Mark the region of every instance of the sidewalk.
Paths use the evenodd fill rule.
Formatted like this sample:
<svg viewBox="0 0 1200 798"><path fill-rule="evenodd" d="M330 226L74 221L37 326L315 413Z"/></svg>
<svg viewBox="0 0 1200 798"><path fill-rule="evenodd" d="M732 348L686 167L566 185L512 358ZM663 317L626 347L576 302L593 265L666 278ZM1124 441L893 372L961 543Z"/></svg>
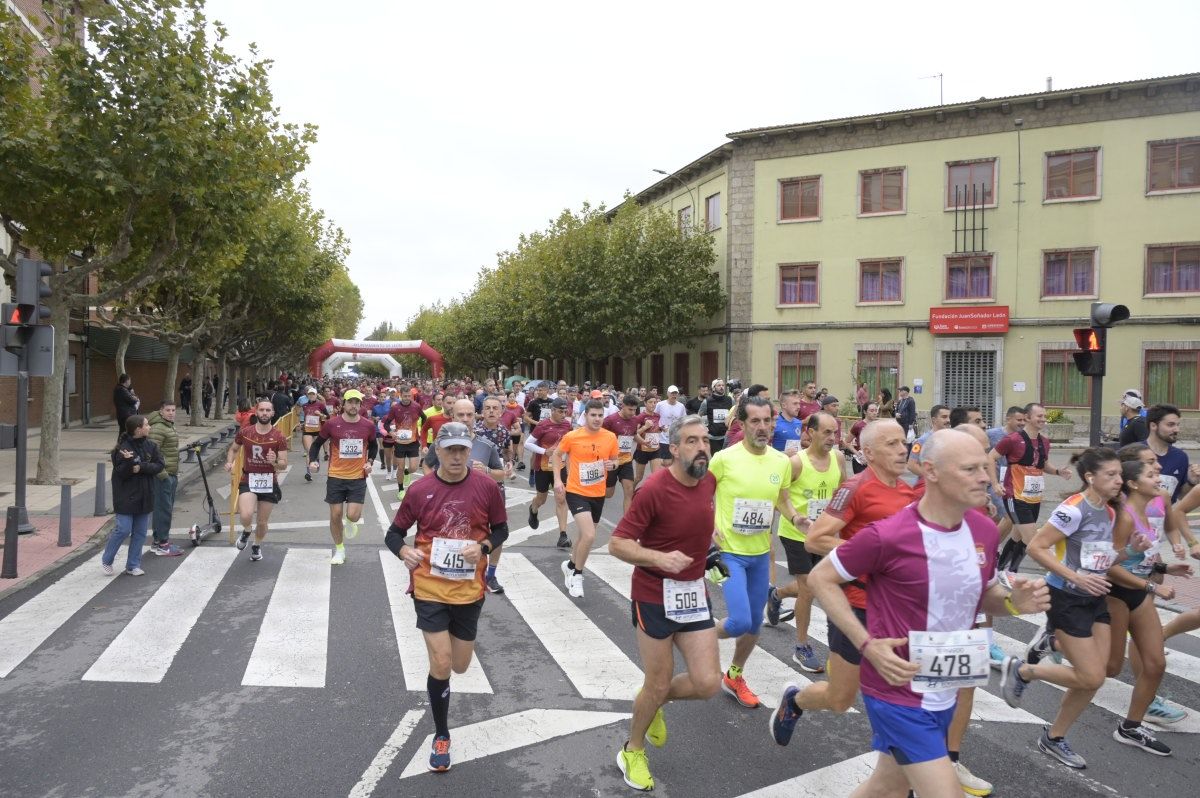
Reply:
<svg viewBox="0 0 1200 798"><path fill-rule="evenodd" d="M84 556L94 550L106 537L111 519L111 462L108 455L116 441L116 423L111 421L89 426L76 425L62 431L60 441L60 477L64 484L71 484L71 546L58 547L59 510L61 486L28 484L26 488L26 508L36 532L18 537L18 578L0 580L0 597L25 587L78 556ZM181 455L179 489L200 476L197 462L184 462L184 446L235 428L234 420L230 418L219 421L202 419L197 427L181 421L176 424L180 440ZM7 507L14 501L16 450L0 450L0 506ZM218 468L232 439L232 433L207 448L204 455L206 469ZM96 463L104 463L104 515L95 515L96 487ZM29 438L27 473L30 479L37 473L38 439L36 435ZM3 534L0 526L0 553L3 549Z"/></svg>

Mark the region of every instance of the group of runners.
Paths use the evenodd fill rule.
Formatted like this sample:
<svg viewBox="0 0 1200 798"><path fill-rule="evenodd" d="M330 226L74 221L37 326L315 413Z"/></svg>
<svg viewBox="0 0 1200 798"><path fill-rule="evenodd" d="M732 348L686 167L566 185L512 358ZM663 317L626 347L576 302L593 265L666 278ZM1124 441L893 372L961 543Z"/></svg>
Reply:
<svg viewBox="0 0 1200 798"><path fill-rule="evenodd" d="M1163 575L1188 576L1200 550L1184 515L1200 504L1200 471L1175 447L1180 411L1162 404L1148 409L1146 443L1084 449L1066 465L1052 465L1042 405L1009 409L1003 426L986 431L978 408L932 408L930 431L916 439L872 402L846 431L834 397L817 398L812 382L772 402L764 385L751 385L735 402L719 379L691 414L674 385L665 392L576 391L565 384L458 398L404 387L375 422L362 416L363 392L346 390L334 414L303 418L309 470L318 469L322 447L330 446L327 492L335 564L345 563L344 538L357 534L366 484L381 441L393 450L389 475L399 483L401 501L385 543L412 570L412 593L429 654L428 688L436 732L428 767L442 772L451 766L448 718L451 675L469 667L486 592L501 593L495 570L508 529L503 489L530 456L530 528L553 492L564 589L574 600L584 599L584 578L606 501L622 488L623 511L607 545L610 554L633 565L631 616L646 678L636 693L629 733L615 757L625 783L638 791L654 789L644 742L661 748L668 738L664 707L672 700L705 700L721 690L745 708L761 706L747 666L763 625L785 620L784 599L794 598L795 665L827 679L786 689L768 719L772 740L785 747L806 713L847 711L861 692L879 762L856 796L917 794L929 798L993 792L960 758L975 692L996 668L1003 698L1015 708L1031 681L1044 681L1065 688L1060 710L1036 741L1040 750L1072 769L1087 766L1067 741L1068 731L1105 680L1129 661L1136 679L1127 713L1113 732L1114 740L1160 756L1172 752L1145 723L1166 726L1184 712L1156 695L1165 670L1163 639L1200 626L1200 613L1184 613L1163 629L1152 599L1172 597ZM271 426L269 401L239 434L229 459L244 456L239 549L249 541L255 502L259 512L251 559L259 559L271 502L279 502L278 472L286 468L286 443ZM1044 613L1047 619L1022 658L1004 656L991 638L992 616ZM814 599L827 616L828 658L822 663L808 638ZM1048 514L1040 511L1048 475L1076 490ZM708 584L720 584L725 612L716 618ZM732 658L721 663L717 639L734 639ZM782 554L789 579L775 583L775 559ZM420 490L405 490L406 479L420 467ZM1041 571L1017 573L1027 554ZM308 406L331 408L319 392ZM685 670L674 672L677 647Z"/></svg>

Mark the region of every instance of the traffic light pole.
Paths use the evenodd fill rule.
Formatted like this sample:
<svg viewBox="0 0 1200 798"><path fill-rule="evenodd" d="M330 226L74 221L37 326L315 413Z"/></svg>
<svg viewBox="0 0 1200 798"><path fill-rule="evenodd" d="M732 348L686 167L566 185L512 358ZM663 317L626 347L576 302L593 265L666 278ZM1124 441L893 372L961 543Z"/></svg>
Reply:
<svg viewBox="0 0 1200 798"><path fill-rule="evenodd" d="M17 377L17 430L14 505L9 508L6 518L3 563L0 567L0 579L15 579L17 575L17 558L18 536L35 530L29 522L25 505L26 493L26 465L28 430L28 416L29 374L26 369L27 365L28 351L27 347L20 352L21 363Z"/></svg>
<svg viewBox="0 0 1200 798"><path fill-rule="evenodd" d="M1092 376L1089 432L1090 436L1090 446L1095 447L1100 445L1101 441L1103 376Z"/></svg>

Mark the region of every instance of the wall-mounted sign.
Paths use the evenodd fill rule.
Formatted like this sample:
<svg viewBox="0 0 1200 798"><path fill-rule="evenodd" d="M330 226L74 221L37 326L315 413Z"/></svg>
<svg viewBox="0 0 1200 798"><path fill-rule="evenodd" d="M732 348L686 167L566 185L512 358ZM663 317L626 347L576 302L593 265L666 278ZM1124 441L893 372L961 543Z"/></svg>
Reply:
<svg viewBox="0 0 1200 798"><path fill-rule="evenodd" d="M951 335L989 333L1006 333L1009 329L1009 306L954 306L952 307L930 307L929 331L933 334Z"/></svg>

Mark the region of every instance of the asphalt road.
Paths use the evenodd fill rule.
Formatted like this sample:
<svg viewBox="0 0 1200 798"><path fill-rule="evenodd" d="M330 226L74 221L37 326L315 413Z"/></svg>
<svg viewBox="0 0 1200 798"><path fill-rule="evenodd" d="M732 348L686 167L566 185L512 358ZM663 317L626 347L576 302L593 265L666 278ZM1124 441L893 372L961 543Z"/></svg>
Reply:
<svg viewBox="0 0 1200 798"><path fill-rule="evenodd" d="M478 668L452 680L453 770L436 776L424 770L432 724L426 704L424 652L406 614L412 612L381 537L391 517L396 485L376 478L379 504L369 499L362 533L350 546L347 566L329 569L323 474L305 484L298 468L287 475L262 563L233 552L222 533L193 550L182 529L202 516L200 483L181 494L175 515L183 558L145 557L145 577L100 578L97 555L0 602L0 796L532 795L585 796L630 794L614 764L637 683L638 655L629 617L627 568L604 554L592 558L583 601L571 601L562 589L555 525L547 508L539 534L526 529L525 480L510 483L511 526L520 542L508 547L499 574L509 592L487 598L478 645ZM847 795L870 768L868 721L862 713L805 716L789 748L779 748L767 736L768 709L746 710L720 694L706 703L678 702L668 707L669 744L649 753L658 795L731 797L744 795L833 796ZM1197 711L1162 737L1176 752L1164 760L1118 744L1110 737L1129 694L1129 671L1108 683L1068 737L1090 767L1073 772L1035 750L1041 723L1055 714L1061 691L1041 684L1030 687L1020 712L982 696L962 756L975 773L997 783L997 796L1139 796L1193 794L1200 728ZM765 628L746 677L772 707L787 680L804 681L791 665L792 627ZM1163 691L1183 706L1200 708L1200 637L1173 639ZM1036 627L1026 620L1001 619L997 631L1022 648ZM596 545L603 546L620 511L620 496L608 505ZM822 623L811 627L823 658Z"/></svg>

